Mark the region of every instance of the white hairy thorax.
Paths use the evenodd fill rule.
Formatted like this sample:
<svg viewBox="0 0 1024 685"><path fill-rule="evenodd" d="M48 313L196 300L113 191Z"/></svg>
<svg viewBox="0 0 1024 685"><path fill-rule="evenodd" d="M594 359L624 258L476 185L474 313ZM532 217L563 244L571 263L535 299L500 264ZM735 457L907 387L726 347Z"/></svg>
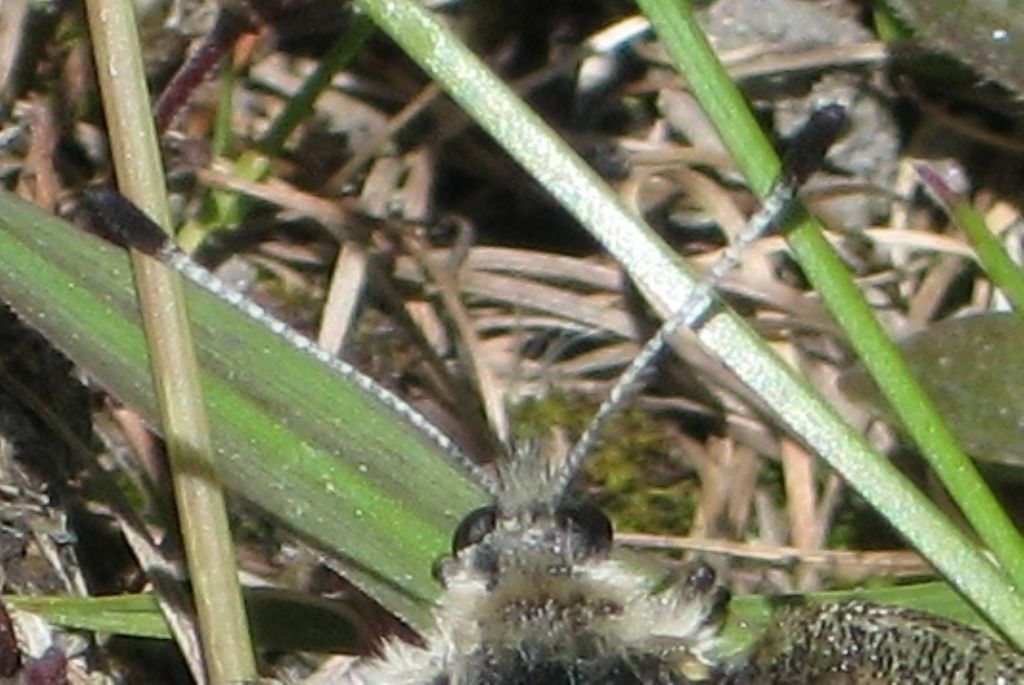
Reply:
<svg viewBox="0 0 1024 685"><path fill-rule="evenodd" d="M518 451L503 479L504 489L495 505L468 514L454 535L453 553L437 567L444 590L436 616L437 627L426 635L423 648L398 641L386 644L380 657L356 666L343 682L354 683L505 685L533 683L666 683L688 683L707 674L707 652L712 648L728 602L728 591L716 584L713 570L701 564L675 576L654 577L611 554L612 530L608 520L597 507L562 503L560 492L537 495L552 479L546 469L533 467L542 461L532 446Z"/></svg>

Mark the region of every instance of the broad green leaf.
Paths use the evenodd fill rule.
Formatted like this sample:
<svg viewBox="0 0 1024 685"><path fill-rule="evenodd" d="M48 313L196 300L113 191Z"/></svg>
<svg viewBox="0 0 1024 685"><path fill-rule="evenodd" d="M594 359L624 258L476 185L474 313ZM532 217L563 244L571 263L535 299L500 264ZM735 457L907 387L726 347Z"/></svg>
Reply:
<svg viewBox="0 0 1024 685"><path fill-rule="evenodd" d="M171 634L154 595L141 593L98 597L45 596L11 595L2 597L4 602L15 609L38 614L53 623L73 628L104 633L156 639L170 639Z"/></svg>
<svg viewBox="0 0 1024 685"><path fill-rule="evenodd" d="M190 286L187 299L195 333L220 474L226 485L319 545L347 567L349 576L378 600L417 626L427 622L427 609L438 588L430 575L431 562L448 548L449 534L463 514L484 500L484 496L427 436L353 380L328 372L319 362L290 348L269 331L216 298ZM110 247L6 193L0 191L0 297L120 399L152 420L156 412L126 252Z"/></svg>
<svg viewBox="0 0 1024 685"><path fill-rule="evenodd" d="M1024 92L1021 68L1024 63L1024 3L1020 0L961 0L954 2L947 0L885 0L896 15L912 29L916 38L927 47L949 54L971 67L984 77L995 80L1020 95Z"/></svg>
<svg viewBox="0 0 1024 685"><path fill-rule="evenodd" d="M357 649L359 642L357 631L359 622L346 604L296 592L266 588L248 588L245 592L246 607L257 643L263 649L332 652ZM53 623L75 629L142 638L171 639L171 634L155 595L147 593L93 597L10 595L2 600L11 607L39 615Z"/></svg>
<svg viewBox="0 0 1024 685"><path fill-rule="evenodd" d="M724 656L744 652L772 624L774 613L794 607L855 599L902 606L927 612L990 632L992 627L947 583L928 582L906 586L837 591L775 597L750 595L736 597L731 601L729 618L724 628L718 652ZM246 603L257 642L262 648L327 652L353 648L357 641L354 629L358 622L343 604L285 591L248 588L246 592ZM54 623L82 630L144 638L170 639L170 634L154 595L142 593L107 597L27 596L8 596L3 599L14 608L35 613Z"/></svg>
<svg viewBox="0 0 1024 685"><path fill-rule="evenodd" d="M900 345L912 369L922 382L966 450L976 458L1019 467L1024 465L1024 326L1015 314L1001 313L946 320L906 339ZM866 403L888 419L893 419L876 387L861 367L845 374L840 383L841 390L853 400Z"/></svg>

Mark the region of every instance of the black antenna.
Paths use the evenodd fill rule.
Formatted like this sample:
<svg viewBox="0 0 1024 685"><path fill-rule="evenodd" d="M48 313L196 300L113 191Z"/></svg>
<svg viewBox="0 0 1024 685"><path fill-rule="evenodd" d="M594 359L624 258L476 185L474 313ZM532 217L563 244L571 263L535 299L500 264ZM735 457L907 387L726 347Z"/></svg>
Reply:
<svg viewBox="0 0 1024 685"><path fill-rule="evenodd" d="M452 459L463 467L470 476L493 496L498 495L499 485L461 450L451 439L404 401L346 362L331 353L222 281L176 246L170 236L122 194L109 187L95 187L85 191L84 196L90 215L88 229L93 233L120 247L135 249L158 260L179 273L190 282L231 305L237 310L262 324L294 349L315 359L379 400L428 436Z"/></svg>
<svg viewBox="0 0 1024 685"><path fill-rule="evenodd" d="M676 311L644 346L621 375L566 458L553 485L553 491L563 498L581 466L593 451L607 420L638 392L644 372L651 366L668 343L669 338L682 326L699 331L714 307L714 290L725 275L737 265L748 247L762 237L778 229L792 205L797 193L807 179L821 164L827 151L840 134L846 123L845 109L837 104L829 104L817 109L791 141L784 156L779 176L758 212L752 216L745 229L724 251L705 278L695 285Z"/></svg>

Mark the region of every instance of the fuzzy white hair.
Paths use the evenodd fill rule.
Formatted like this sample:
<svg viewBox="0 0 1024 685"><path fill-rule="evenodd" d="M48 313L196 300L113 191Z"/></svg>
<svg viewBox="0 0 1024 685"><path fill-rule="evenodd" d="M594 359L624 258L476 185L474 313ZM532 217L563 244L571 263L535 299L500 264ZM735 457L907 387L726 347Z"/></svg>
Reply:
<svg viewBox="0 0 1024 685"><path fill-rule="evenodd" d="M380 657L357 663L340 682L355 685L385 684L404 685L503 685L530 681L530 674L545 674L556 682L577 683L610 682L595 674L613 674L624 683L689 683L689 674L704 672L707 653L713 648L728 596L706 566L697 567L674 578L655 578L624 559L611 556L608 546L588 529L587 516L601 516L596 526L608 525L602 514L521 497L520 487L507 489L514 495L499 506L480 511L490 516L487 532L446 559L439 568L445 588L436 615L436 627L425 636L426 646L420 647L397 641L386 643Z"/></svg>

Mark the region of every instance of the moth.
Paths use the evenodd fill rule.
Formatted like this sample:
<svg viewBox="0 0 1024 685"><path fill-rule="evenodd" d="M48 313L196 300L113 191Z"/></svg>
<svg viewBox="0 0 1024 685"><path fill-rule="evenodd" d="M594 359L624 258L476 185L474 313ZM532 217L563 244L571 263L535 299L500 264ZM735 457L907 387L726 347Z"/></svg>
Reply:
<svg viewBox="0 0 1024 685"><path fill-rule="evenodd" d="M749 226L626 369L582 436L564 459L556 459L539 443L517 444L493 477L481 477L494 502L467 515L453 532L451 553L435 566L435 576L444 588L435 615L435 628L425 634L421 646L390 640L378 656L363 659L329 682L351 685L641 685L672 685L701 682L725 685L784 684L868 685L882 683L1024 683L1024 657L997 641L967 627L906 609L849 602L787 613L749 654L727 662L718 657L721 626L728 613L730 595L709 566L702 564L654 575L614 551L612 524L599 508L571 500L571 483L595 445L606 419L625 404L674 331L680 327L699 328L715 306L714 288L751 242L777 226L796 193L843 126L843 111L836 105L818 111L790 147L779 182ZM173 246L163 233L127 202L102 191L90 202L112 238L160 258L202 287L222 292L225 288ZM294 344L318 356L317 347L236 294L231 302L256 318L271 319L270 327ZM444 445L448 438L438 433L434 439Z"/></svg>
<svg viewBox="0 0 1024 685"><path fill-rule="evenodd" d="M517 447L489 486L495 503L470 513L454 532L451 555L438 563L436 576L445 589L436 616L437 629L425 636L426 645L415 646L397 640L386 644L380 657L355 666L340 682L356 685L391 682L396 685L459 684L473 685L580 684L677 684L733 677L713 663L712 654L730 596L709 567L700 563L675 575L654 578L612 554L612 526L604 513L592 506L571 502L568 486L593 447L605 419L621 406L677 326L697 326L712 305L711 290L748 243L768 231L842 126L843 113L838 107L821 109L805 130L800 156L791 156L776 190L729 253L645 347L620 378L592 423L560 465L534 444Z"/></svg>
<svg viewBox="0 0 1024 685"><path fill-rule="evenodd" d="M780 181L744 233L624 372L590 425L562 463L557 466L533 444L518 447L490 486L495 503L468 514L454 532L451 553L436 566L436 576L444 588L433 629L422 647L395 640L385 644L380 656L358 664L337 682L349 685L387 683L397 685L617 685L707 683L723 685L878 685L884 683L1024 683L1024 657L997 640L965 626L914 611L853 601L788 612L748 655L734 661L716 662L719 630L728 611L729 593L709 566L699 563L679 572L654 577L612 554L612 525L599 508L572 502L567 493L575 474L592 449L604 420L625 402L672 333L680 326L698 327L713 305L710 291L739 258L745 246L775 227L799 188L843 126L843 112L834 105L818 110L790 147Z"/></svg>

